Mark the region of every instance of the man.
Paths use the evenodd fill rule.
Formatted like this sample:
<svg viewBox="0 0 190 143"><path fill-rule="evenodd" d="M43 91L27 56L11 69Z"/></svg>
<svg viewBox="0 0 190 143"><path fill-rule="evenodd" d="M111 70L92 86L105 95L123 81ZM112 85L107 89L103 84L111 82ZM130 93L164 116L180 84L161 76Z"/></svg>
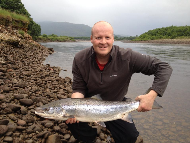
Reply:
<svg viewBox="0 0 190 143"><path fill-rule="evenodd" d="M117 46L113 45L114 39L113 28L109 23L104 21L100 21L95 24L92 29L91 36L91 43L94 45L90 48L85 49L76 54L73 63L73 93L71 98L83 98L90 97L97 94L100 94L103 100L107 100L114 101L123 100L128 90L129 83L132 75L140 72L147 75L154 75L155 77L150 92L144 95L140 95L135 99L140 101L140 105L136 111L143 112L151 110L155 99L158 96L162 96L165 90L171 74L172 70L170 66L166 63L162 62L158 59L135 52L130 49L123 49ZM135 143L139 134L135 127L134 123L129 123L125 121L121 120L113 120L105 123L107 128L109 129L116 143ZM89 127L87 123L79 122L74 118L66 120L68 126L75 138L87 142L91 142L95 139L96 135L96 129Z"/></svg>

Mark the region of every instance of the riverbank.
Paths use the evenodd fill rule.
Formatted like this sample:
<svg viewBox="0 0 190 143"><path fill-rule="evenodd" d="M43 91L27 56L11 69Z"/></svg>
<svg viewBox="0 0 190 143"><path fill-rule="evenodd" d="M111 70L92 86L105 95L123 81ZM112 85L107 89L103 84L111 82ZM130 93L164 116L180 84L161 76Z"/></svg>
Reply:
<svg viewBox="0 0 190 143"><path fill-rule="evenodd" d="M11 142L18 143L22 142L29 143L58 143L75 142L76 140L68 129L68 128L64 121L53 120L49 120L42 118L38 116L34 113L35 108L47 103L57 100L70 97L72 93L72 82L70 77L63 78L59 77L60 69L59 67L52 67L48 64L44 65L42 64L46 57L55 51L51 48L47 48L32 40L32 37L26 33L20 34L18 30L14 30L8 29L4 26L0 25L0 94L0 142ZM92 127L97 129L98 134L96 142L106 142L108 136L111 136L108 130L92 123ZM112 138L111 137L111 142L114 142Z"/></svg>
<svg viewBox="0 0 190 143"><path fill-rule="evenodd" d="M128 43L150 43L165 44L190 44L190 39L160 39L158 40L154 40L140 41L125 40L124 40L121 42Z"/></svg>

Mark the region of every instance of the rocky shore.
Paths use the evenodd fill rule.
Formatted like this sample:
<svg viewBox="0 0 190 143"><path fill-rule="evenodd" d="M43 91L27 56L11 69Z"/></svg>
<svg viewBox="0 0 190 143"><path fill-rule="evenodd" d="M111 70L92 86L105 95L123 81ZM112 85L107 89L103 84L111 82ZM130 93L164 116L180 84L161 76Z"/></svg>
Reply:
<svg viewBox="0 0 190 143"><path fill-rule="evenodd" d="M53 143L76 142L76 140L68 129L68 128L64 121L50 120L37 116L34 112L35 108L52 101L70 97L72 93L72 87L71 89L72 82L69 77L63 78L59 77L60 67L52 67L48 64L44 65L42 64L46 57L54 52L52 48L47 48L32 40L31 36L25 33L20 35L18 30L12 30L0 25L0 143L7 143L11 142L16 143ZM108 130L97 125L92 123L93 128L97 128L98 135L96 141L98 143L110 142L114 142Z"/></svg>
<svg viewBox="0 0 190 143"><path fill-rule="evenodd" d="M154 40L142 41L138 41L124 40L121 42L128 43L150 43L165 44L190 44L190 39L160 39L158 40Z"/></svg>

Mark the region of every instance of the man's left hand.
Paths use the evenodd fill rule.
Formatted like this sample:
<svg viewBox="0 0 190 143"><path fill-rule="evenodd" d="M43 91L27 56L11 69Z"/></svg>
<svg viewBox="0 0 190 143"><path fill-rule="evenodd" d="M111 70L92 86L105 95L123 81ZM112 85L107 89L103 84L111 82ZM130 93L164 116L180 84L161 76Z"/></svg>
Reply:
<svg viewBox="0 0 190 143"><path fill-rule="evenodd" d="M157 93L153 90L152 90L147 94L143 95L139 95L138 98L137 96L135 100L140 101L140 104L137 110L139 112L143 112L150 111L151 110L154 103L155 98L157 97Z"/></svg>

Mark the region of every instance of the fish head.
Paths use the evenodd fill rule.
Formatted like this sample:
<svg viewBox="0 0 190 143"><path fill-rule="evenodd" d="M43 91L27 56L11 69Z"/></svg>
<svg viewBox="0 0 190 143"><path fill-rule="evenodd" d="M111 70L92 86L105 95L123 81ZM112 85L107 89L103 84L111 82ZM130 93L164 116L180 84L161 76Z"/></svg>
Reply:
<svg viewBox="0 0 190 143"><path fill-rule="evenodd" d="M43 105L44 106L38 107L35 109L35 114L36 114L44 118L54 119L61 120L67 120L70 116L66 114L65 110L63 108L59 107L55 107Z"/></svg>

